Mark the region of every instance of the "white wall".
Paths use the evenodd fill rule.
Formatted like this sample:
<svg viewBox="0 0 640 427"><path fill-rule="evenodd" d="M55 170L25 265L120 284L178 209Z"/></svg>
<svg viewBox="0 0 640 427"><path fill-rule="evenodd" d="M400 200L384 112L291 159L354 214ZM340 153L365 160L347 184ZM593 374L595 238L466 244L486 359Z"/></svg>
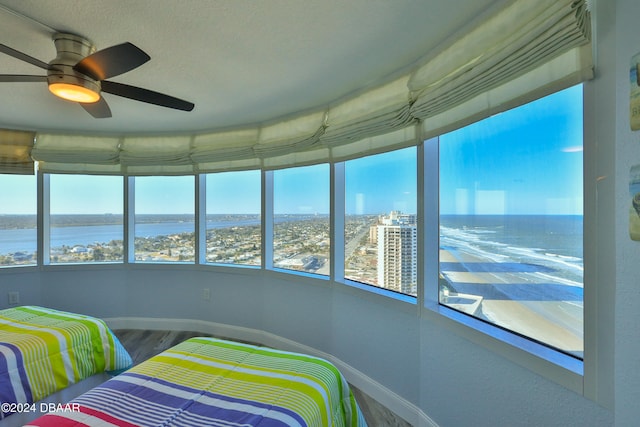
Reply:
<svg viewBox="0 0 640 427"><path fill-rule="evenodd" d="M628 168L640 162L640 133L628 130L628 70L630 57L640 51L640 3L636 0L599 0L596 4L597 78L586 86L587 98L592 100L585 113L596 149L586 155L588 187L595 189L584 198L598 230L586 242L598 256L597 266L589 272L596 282L600 311L585 321L597 321L595 334L603 350L598 360L600 377L592 374L590 381L600 382L607 396L596 396L610 410L533 372L483 346L475 344L415 306L333 283L239 269L208 269L203 267L129 266L0 269L0 296L11 290L20 290L22 303L44 305L106 317L136 317L196 319L262 330L331 354L372 378L420 409L441 426L637 426L640 415L640 345L638 313L640 305L640 244L628 238ZM205 286L212 289L212 301L203 301L200 294ZM7 306L3 297L0 307Z"/></svg>
<svg viewBox="0 0 640 427"><path fill-rule="evenodd" d="M333 355L384 386L424 412L441 426L561 425L566 426L612 426L612 414L589 400L458 336L436 322L420 317L418 307L364 291L329 282L290 277L284 274L237 270L214 271L201 267L137 266L129 267L63 267L17 273L1 272L0 292L19 289L24 304L38 304L110 318L126 317L194 319L261 330ZM203 301L201 292L204 287L212 288L212 300Z"/></svg>
<svg viewBox="0 0 640 427"><path fill-rule="evenodd" d="M616 226L614 231L616 238L616 251L615 326L615 419L618 426L638 425L640 418L640 332L639 324L640 290L640 242L630 240L628 232L629 183L629 170L631 166L640 164L640 131L632 132L629 126L629 72L630 58L640 52L640 2L633 0L617 0L615 37L616 36L615 60L616 86L616 106L610 110L616 117L606 117L615 123L615 134L610 142L616 153L615 187Z"/></svg>

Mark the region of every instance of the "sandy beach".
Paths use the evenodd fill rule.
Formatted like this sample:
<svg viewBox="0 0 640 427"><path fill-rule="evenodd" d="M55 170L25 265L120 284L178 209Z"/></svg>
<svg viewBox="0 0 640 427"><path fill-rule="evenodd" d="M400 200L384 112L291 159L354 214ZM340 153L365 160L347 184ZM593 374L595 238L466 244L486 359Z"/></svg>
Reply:
<svg viewBox="0 0 640 427"><path fill-rule="evenodd" d="M440 259L442 272L459 293L482 296L481 316L498 325L531 338L535 339L567 352L581 357L583 350L583 340L582 331L583 319L582 301L577 295L575 287L566 285L544 283L536 273L535 266L523 265L521 270L517 265L502 266L494 261L461 251L440 250Z"/></svg>

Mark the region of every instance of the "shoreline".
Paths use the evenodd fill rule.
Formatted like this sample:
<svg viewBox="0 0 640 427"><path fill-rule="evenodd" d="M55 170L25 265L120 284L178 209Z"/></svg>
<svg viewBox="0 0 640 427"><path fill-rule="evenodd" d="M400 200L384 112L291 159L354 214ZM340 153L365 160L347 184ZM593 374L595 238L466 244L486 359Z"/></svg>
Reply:
<svg viewBox="0 0 640 427"><path fill-rule="evenodd" d="M528 277L529 283L525 283L527 289L541 288L542 293L531 294L527 300L522 293L522 282L527 273L509 272L500 273L471 271L470 266L483 263L494 262L462 251L454 252L440 248L440 261L463 267L454 271L446 270L442 271L450 284L461 294L479 295L483 298L479 309L490 322L580 357L584 349L582 309L571 302L558 299L551 295L544 295L545 283L537 282ZM511 288L518 292L510 292Z"/></svg>

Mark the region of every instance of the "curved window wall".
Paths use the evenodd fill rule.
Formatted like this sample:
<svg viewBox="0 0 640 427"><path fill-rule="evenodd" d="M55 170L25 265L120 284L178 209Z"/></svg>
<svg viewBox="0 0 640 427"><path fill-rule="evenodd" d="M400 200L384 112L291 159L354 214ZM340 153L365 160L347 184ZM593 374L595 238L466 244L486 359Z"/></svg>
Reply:
<svg viewBox="0 0 640 427"><path fill-rule="evenodd" d="M453 309L581 359L583 350L582 247L582 99L580 85L431 140L421 145L336 163L263 171L244 171L181 176L99 176L42 174L42 208L36 209L36 176L0 175L0 262L4 265L36 264L36 212L42 212L43 264L108 262L217 264L259 267L289 273L310 273L407 301Z"/></svg>

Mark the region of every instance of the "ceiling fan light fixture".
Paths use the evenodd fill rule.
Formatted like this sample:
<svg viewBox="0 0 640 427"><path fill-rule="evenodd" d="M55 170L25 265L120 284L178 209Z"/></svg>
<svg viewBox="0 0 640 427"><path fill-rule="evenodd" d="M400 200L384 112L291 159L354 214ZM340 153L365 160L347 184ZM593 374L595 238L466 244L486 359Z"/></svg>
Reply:
<svg viewBox="0 0 640 427"><path fill-rule="evenodd" d="M48 65L47 73L48 87L51 93L63 99L74 102L85 103L94 103L100 100L101 84L90 76L81 73L74 70L74 66L85 57L95 52L95 47L89 40L77 35L65 33L55 33L53 39L56 47L57 55Z"/></svg>
<svg viewBox="0 0 640 427"><path fill-rule="evenodd" d="M100 94L92 89L79 85L62 82L60 83L52 83L48 86L50 91L55 95L63 99L75 102L86 103L96 103L100 98Z"/></svg>
<svg viewBox="0 0 640 427"><path fill-rule="evenodd" d="M146 103L184 111L192 111L194 107L193 103L157 92L108 80L105 78L111 78L135 69L150 60L150 56L129 41L97 51L91 41L78 35L67 33L54 33L53 38L57 54L48 64L0 43L0 53L8 55L46 70L47 76L31 75L0 75L0 82L39 82L46 81L50 92L59 98L81 104L85 111L95 118L107 118L112 116L108 103L101 95L103 91L110 94Z"/></svg>

